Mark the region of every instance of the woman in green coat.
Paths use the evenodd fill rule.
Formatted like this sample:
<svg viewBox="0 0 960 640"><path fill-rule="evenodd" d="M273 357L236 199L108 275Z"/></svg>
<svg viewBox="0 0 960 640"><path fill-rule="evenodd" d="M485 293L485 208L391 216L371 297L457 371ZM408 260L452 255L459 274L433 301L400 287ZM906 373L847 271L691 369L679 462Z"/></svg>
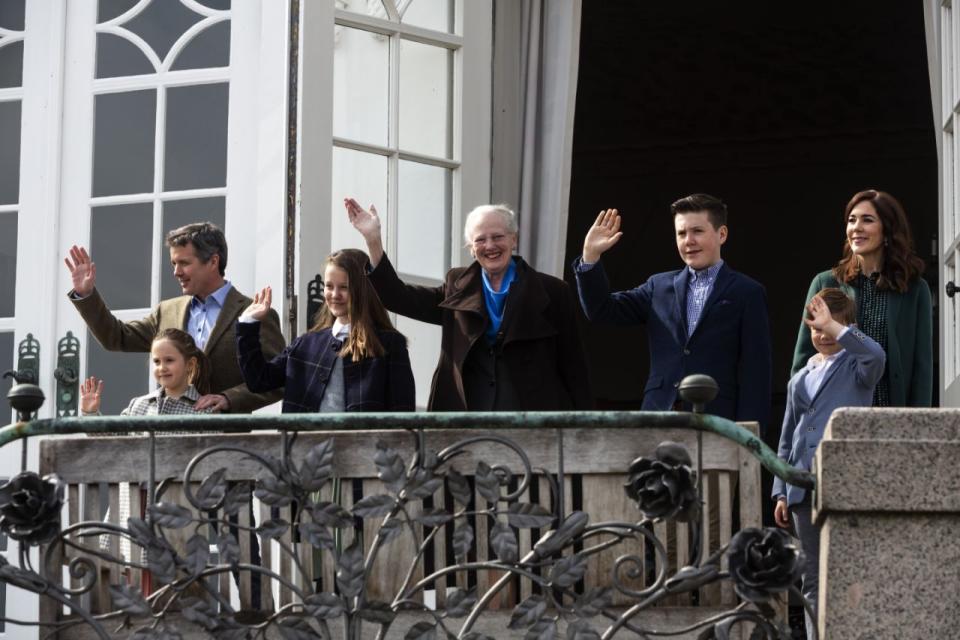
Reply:
<svg viewBox="0 0 960 640"><path fill-rule="evenodd" d="M914 253L911 231L903 208L893 196L882 191L866 190L855 194L846 207L846 238L841 259L833 269L818 274L813 280L807 295L807 302L824 287L839 287L857 302L859 328L884 347L887 357L887 369L874 392L873 406L897 406L930 407L932 400L933 376L932 345L932 310L930 289L921 276L925 263ZM801 321L791 374L798 372L816 352L811 342L809 328Z"/></svg>

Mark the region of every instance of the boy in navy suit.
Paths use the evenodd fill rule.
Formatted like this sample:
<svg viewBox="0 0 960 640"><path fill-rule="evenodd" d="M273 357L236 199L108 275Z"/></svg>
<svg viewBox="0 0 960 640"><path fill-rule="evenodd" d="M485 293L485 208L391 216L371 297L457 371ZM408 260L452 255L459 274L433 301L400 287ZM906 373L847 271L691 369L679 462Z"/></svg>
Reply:
<svg viewBox="0 0 960 640"><path fill-rule="evenodd" d="M720 387L718 397L706 407L706 412L737 421L757 421L763 430L769 421L771 393L771 343L765 293L761 284L727 267L721 258L721 248L728 238L727 209L721 200L705 194L692 194L672 204L677 249L686 267L680 270L656 274L636 289L612 293L599 257L619 241L621 218L616 209L603 210L585 237L583 253L573 264L582 306L590 321L624 325L645 324L650 350L650 373L644 389L642 410L663 411L682 408L677 393L680 382L688 374L707 374L714 378Z"/></svg>
<svg viewBox="0 0 960 640"><path fill-rule="evenodd" d="M857 312L855 302L838 288L824 288L808 304L808 316L804 321L811 329L811 340L817 352L789 382L787 404L780 440L778 456L794 466L809 470L815 452L831 414L839 407L871 406L875 386L883 374L885 365L885 353L879 344L855 327ZM785 484L783 480L775 478L772 495L777 502L774 514L778 527L789 528L791 518L806 557L802 589L804 595L816 608L819 564L819 530L812 521L810 494L801 488ZM807 636L812 639L816 620L806 616Z"/></svg>

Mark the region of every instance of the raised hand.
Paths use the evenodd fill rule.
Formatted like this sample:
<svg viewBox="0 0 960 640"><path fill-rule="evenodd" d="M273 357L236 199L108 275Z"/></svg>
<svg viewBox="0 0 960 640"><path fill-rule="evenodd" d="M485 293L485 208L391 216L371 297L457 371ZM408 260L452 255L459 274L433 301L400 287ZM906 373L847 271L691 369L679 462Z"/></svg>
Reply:
<svg viewBox="0 0 960 640"><path fill-rule="evenodd" d="M95 414L99 412L104 383L92 376L80 382L80 409L82 414Z"/></svg>
<svg viewBox="0 0 960 640"><path fill-rule="evenodd" d="M344 203L348 218L353 226L360 232L366 242L371 266L376 267L383 254L381 228L381 222L375 206L371 204L369 210L365 210L354 198L345 198Z"/></svg>
<svg viewBox="0 0 960 640"><path fill-rule="evenodd" d="M354 198L345 198L344 203L350 222L361 234L364 238L368 240L372 237L379 238L381 234L381 222L376 210L375 206L371 204L369 210L365 210Z"/></svg>
<svg viewBox="0 0 960 640"><path fill-rule="evenodd" d="M81 297L86 297L94 290L96 279L96 267L85 248L81 246L73 245L69 251L70 256L64 259L65 264L70 272L74 291Z"/></svg>
<svg viewBox="0 0 960 640"><path fill-rule="evenodd" d="M608 209L600 212L595 222L587 232L584 241L582 258L584 262L591 263L597 262L601 255L617 243L623 234L620 230L621 218L616 209Z"/></svg>
<svg viewBox="0 0 960 640"><path fill-rule="evenodd" d="M814 296L806 307L812 319L804 318L805 324L811 328L826 332L831 335L836 335L843 329L843 325L834 320L826 303L820 296Z"/></svg>
<svg viewBox="0 0 960 640"><path fill-rule="evenodd" d="M260 321L266 318L271 308L272 300L272 290L269 286L264 288L259 292L255 293L252 304L244 311L242 315L255 320Z"/></svg>

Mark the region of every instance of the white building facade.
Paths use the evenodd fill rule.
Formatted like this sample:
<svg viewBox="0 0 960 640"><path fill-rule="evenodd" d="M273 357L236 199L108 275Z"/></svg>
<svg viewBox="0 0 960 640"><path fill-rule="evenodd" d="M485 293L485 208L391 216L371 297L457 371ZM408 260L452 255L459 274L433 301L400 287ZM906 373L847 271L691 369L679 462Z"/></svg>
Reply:
<svg viewBox="0 0 960 640"><path fill-rule="evenodd" d="M152 388L145 354L108 354L94 342L65 295L71 286L63 260L72 244L87 246L96 264L98 288L121 320L144 317L159 300L180 294L162 241L167 230L192 221L211 220L223 226L230 247L226 277L245 294L271 284L288 339L307 328L308 287L331 250L363 244L346 220L341 200L349 195L376 205L385 221L386 248L404 277L426 284L438 284L446 270L467 260L460 238L464 211L490 200L492 0L4 0L0 5L0 165L0 363L3 371L17 366L17 345L30 333L40 344L40 384L48 400L40 416L53 416L57 341L70 331L81 340L81 374L106 379L105 413L118 412L129 398ZM398 328L409 337L420 405L425 405L439 346L439 329L397 317ZM36 600L0 583L0 616L35 621ZM20 446L0 450L0 478L20 470ZM38 637L34 628L0 624L0 638ZM15 563L15 547L0 539L0 553ZM36 444L31 445L29 466L36 469ZM9 417L6 380L1 409Z"/></svg>

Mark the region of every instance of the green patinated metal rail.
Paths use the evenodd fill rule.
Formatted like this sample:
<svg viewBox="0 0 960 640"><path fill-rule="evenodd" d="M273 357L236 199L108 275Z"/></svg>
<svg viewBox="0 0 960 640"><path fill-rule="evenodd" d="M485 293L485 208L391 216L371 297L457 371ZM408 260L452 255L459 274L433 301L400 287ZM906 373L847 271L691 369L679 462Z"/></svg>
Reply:
<svg viewBox="0 0 960 640"><path fill-rule="evenodd" d="M791 466L781 459L754 434L734 422L715 416L682 412L587 411L583 412L516 412L382 413L162 416L129 418L124 416L45 419L11 424L0 429L0 448L14 441L35 436L90 433L105 434L153 430L158 433L173 431L205 431L228 433L244 433L254 431L286 431L293 432L326 431L473 429L489 430L539 428L546 429L588 429L593 428L636 429L642 428L691 429L713 433L733 441L746 448L768 471L792 485L813 490L816 478L809 472Z"/></svg>

